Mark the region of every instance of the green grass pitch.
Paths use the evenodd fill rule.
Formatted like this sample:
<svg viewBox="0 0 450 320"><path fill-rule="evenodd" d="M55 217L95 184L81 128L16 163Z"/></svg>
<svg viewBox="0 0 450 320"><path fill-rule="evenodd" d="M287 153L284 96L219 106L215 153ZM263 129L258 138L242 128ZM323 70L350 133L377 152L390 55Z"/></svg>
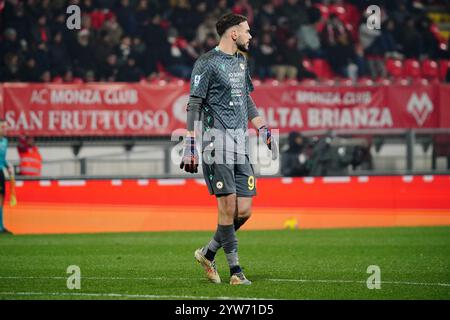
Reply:
<svg viewBox="0 0 450 320"><path fill-rule="evenodd" d="M0 235L0 299L227 299L252 298L273 299L450 299L450 227L422 227L418 228L377 228L263 231L238 231L240 261L248 278L253 281L252 286L229 286L229 273L223 251L219 251L217 261L222 283L217 285L207 282L200 267L193 258L193 251L210 240L211 232L181 232L22 236ZM81 288L72 290L67 289L67 267L75 264L81 269ZM381 271L381 289L368 290L366 282L369 276L366 269L371 265L379 266Z"/></svg>

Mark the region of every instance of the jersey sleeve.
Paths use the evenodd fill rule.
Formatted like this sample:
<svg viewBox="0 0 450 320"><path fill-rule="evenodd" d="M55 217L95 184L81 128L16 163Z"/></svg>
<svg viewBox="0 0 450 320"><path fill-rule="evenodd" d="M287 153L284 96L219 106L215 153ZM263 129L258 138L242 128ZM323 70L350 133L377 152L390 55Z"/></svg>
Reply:
<svg viewBox="0 0 450 320"><path fill-rule="evenodd" d="M194 65L191 77L190 86L190 96L193 96L205 99L207 95L209 84L211 80L211 76L210 67L207 59L198 59Z"/></svg>

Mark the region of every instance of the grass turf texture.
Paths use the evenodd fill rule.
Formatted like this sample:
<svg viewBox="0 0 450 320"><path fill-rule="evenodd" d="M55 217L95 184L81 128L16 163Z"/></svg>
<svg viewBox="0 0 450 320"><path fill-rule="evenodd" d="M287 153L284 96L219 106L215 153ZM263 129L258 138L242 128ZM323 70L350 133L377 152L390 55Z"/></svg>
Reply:
<svg viewBox="0 0 450 320"><path fill-rule="evenodd" d="M215 299L219 297L238 298L301 299L450 299L450 227L426 227L422 228L378 228L264 231L238 231L240 260L246 275L254 283L250 286L230 286L228 267L222 250L218 252L217 261L222 284L217 285L209 283L204 277L203 271L193 258L193 250L209 241L212 232L124 233L120 234L44 235L22 236L0 235L0 299L195 299ZM67 277L66 269L70 265L78 265L81 269L81 290L69 290L66 285ZM366 273L368 265L378 265L381 269L381 289L369 290L365 283L370 274Z"/></svg>

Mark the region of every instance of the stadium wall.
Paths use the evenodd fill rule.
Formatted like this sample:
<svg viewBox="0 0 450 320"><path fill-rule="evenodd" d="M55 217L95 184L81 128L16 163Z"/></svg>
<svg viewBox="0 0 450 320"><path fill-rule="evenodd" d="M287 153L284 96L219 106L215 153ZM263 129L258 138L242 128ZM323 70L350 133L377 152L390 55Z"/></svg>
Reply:
<svg viewBox="0 0 450 320"><path fill-rule="evenodd" d="M194 230L214 230L217 220L214 196L209 196L204 181L199 179L151 179L131 180L29 180L16 182L17 206L5 206L5 226L15 234L77 233ZM254 201L253 218L242 228L249 230L296 228L304 229L311 228L376 227L450 225L450 175L431 175L426 176L336 177L279 178L259 178L257 184L257 196Z"/></svg>

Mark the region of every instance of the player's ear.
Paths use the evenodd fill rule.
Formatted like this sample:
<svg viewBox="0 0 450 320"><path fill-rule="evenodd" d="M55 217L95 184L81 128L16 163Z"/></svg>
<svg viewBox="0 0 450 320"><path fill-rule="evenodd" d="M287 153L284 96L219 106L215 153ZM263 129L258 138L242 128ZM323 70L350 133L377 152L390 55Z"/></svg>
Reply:
<svg viewBox="0 0 450 320"><path fill-rule="evenodd" d="M232 41L236 41L238 37L238 34L236 28L234 28L230 30L231 32L231 38L234 40Z"/></svg>

